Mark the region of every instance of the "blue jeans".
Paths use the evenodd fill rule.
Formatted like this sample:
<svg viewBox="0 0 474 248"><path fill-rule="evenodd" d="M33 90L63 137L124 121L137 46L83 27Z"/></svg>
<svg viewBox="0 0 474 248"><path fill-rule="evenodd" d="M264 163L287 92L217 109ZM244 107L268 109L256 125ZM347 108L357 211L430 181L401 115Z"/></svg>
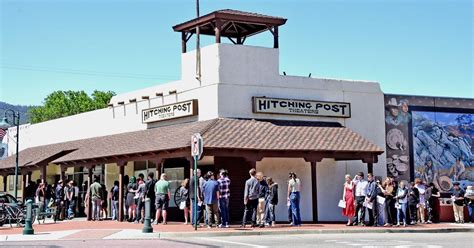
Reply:
<svg viewBox="0 0 474 248"><path fill-rule="evenodd" d="M407 221L406 214L407 203L399 203L400 207L401 208L397 209L397 222L398 224L402 223L401 220L403 220L403 224L406 224Z"/></svg>
<svg viewBox="0 0 474 248"><path fill-rule="evenodd" d="M270 203L268 203L267 211L267 215L265 216L269 217L267 219L267 223L271 223L275 221L275 207L277 206Z"/></svg>
<svg viewBox="0 0 474 248"><path fill-rule="evenodd" d="M220 198L219 201L219 208L221 219L221 223L224 227L225 226L229 224L229 199L227 198Z"/></svg>
<svg viewBox="0 0 474 248"><path fill-rule="evenodd" d="M292 192L290 195L290 201L292 212L293 225L301 225L300 206L300 192Z"/></svg>
<svg viewBox="0 0 474 248"><path fill-rule="evenodd" d="M68 211L68 216L69 218L73 218L75 214L74 208L75 209L76 200L72 200L69 202Z"/></svg>
<svg viewBox="0 0 474 248"><path fill-rule="evenodd" d="M468 222L470 222L474 221L474 204L469 204L468 207L469 218Z"/></svg>
<svg viewBox="0 0 474 248"><path fill-rule="evenodd" d="M190 199L192 208L193 208L193 216L191 216L191 222L193 226L194 224L194 211L195 211L197 215L196 217L198 225L200 222L201 224L201 220L203 217L203 205L199 206L197 206L197 210L194 210L194 199Z"/></svg>
<svg viewBox="0 0 474 248"><path fill-rule="evenodd" d="M119 202L116 200L112 200L112 220L117 220L118 218L118 209L119 211L118 204Z"/></svg>

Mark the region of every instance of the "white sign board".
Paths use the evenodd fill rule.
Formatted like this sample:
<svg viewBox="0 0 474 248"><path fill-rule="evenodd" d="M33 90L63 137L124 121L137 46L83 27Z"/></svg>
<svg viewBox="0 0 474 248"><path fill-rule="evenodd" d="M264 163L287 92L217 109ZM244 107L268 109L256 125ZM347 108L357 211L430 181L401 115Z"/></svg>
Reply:
<svg viewBox="0 0 474 248"><path fill-rule="evenodd" d="M198 159L201 157L203 150L203 139L199 133L195 133L191 138L191 154L193 157L197 157Z"/></svg>
<svg viewBox="0 0 474 248"><path fill-rule="evenodd" d="M198 114L198 103L196 99L190 100L182 102L166 105L151 108L142 110L142 123L148 123L161 121L178 118L190 116L194 116Z"/></svg>
<svg viewBox="0 0 474 248"><path fill-rule="evenodd" d="M253 113L274 114L294 115L330 117L349 118L351 117L351 112L350 103L317 101L308 100L288 99L257 97L253 97Z"/></svg>

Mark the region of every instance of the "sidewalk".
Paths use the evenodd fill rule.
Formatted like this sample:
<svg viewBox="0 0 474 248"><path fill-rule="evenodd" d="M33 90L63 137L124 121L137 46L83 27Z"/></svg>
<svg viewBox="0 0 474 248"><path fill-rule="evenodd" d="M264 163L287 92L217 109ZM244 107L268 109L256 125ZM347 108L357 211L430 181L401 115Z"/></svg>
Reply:
<svg viewBox="0 0 474 248"><path fill-rule="evenodd" d="M148 234L142 233L143 224L123 223L112 221L103 221L89 222L82 219L77 219L70 221L64 221L56 223L48 222L40 225L36 224L33 227L35 231L35 235L22 235L22 228L11 228L7 226L0 227L0 241L21 241L44 240L87 240L110 239L114 240L133 239L150 239L192 237L246 236L261 235L273 235L310 234L349 233L435 233L458 232L474 232L474 224L459 224L445 223L426 225L428 224L404 227L348 227L343 224L307 224L300 227L290 227L285 224L278 225L272 228L240 228L236 225L225 229L217 229L199 228L196 232L192 226L179 223L170 223L166 225L153 225L154 232Z"/></svg>

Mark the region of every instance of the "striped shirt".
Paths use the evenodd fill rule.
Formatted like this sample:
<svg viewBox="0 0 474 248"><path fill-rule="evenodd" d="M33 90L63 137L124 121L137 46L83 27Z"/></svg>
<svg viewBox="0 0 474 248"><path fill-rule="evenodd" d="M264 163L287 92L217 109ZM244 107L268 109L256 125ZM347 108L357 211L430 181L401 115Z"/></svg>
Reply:
<svg viewBox="0 0 474 248"><path fill-rule="evenodd" d="M227 177L222 178L222 177L218 179L219 186L218 186L220 197L218 198L226 198L226 199L230 197L230 179Z"/></svg>

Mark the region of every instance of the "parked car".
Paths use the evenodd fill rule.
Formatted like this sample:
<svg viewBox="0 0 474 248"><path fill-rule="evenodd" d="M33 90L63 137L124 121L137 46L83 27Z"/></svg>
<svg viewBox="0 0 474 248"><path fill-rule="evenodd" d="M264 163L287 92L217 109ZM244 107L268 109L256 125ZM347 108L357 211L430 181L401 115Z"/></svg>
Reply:
<svg viewBox="0 0 474 248"><path fill-rule="evenodd" d="M17 223L19 225L24 224L25 215L25 211L23 203L10 194L4 192L0 192L0 226L8 222L11 226L12 221Z"/></svg>
<svg viewBox="0 0 474 248"><path fill-rule="evenodd" d="M0 192L0 204L4 203L6 204L19 205L23 205L22 201L21 201L17 199L12 195L4 192Z"/></svg>

